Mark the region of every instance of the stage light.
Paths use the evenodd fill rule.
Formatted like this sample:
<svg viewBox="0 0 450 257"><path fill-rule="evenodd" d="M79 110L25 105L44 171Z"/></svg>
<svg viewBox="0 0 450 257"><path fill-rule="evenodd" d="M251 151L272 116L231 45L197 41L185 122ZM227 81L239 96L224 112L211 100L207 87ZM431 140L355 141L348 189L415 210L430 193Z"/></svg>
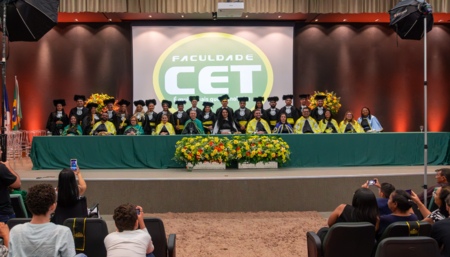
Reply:
<svg viewBox="0 0 450 257"><path fill-rule="evenodd" d="M378 19L374 20L377 22L380 20Z"/></svg>
<svg viewBox="0 0 450 257"><path fill-rule="evenodd" d="M112 19L107 19L111 22L112 22Z"/></svg>
<svg viewBox="0 0 450 257"><path fill-rule="evenodd" d="M320 19L315 19L315 22L318 22L319 20Z"/></svg>
<svg viewBox="0 0 450 257"><path fill-rule="evenodd" d="M75 21L78 21L78 19L75 19Z"/></svg>
<svg viewBox="0 0 450 257"><path fill-rule="evenodd" d="M344 22L348 20L346 19L343 20Z"/></svg>
<svg viewBox="0 0 450 257"><path fill-rule="evenodd" d="M181 18L184 18L184 15L181 15Z"/></svg>
<svg viewBox="0 0 450 257"><path fill-rule="evenodd" d="M152 15L149 15L149 18L152 18Z"/></svg>
<svg viewBox="0 0 450 257"><path fill-rule="evenodd" d="M278 16L278 18L281 18L281 16Z"/></svg>
<svg viewBox="0 0 450 257"><path fill-rule="evenodd" d="M248 18L248 15L246 15L245 18Z"/></svg>
<svg viewBox="0 0 450 257"><path fill-rule="evenodd" d="M442 22L444 20L439 20L439 22Z"/></svg>

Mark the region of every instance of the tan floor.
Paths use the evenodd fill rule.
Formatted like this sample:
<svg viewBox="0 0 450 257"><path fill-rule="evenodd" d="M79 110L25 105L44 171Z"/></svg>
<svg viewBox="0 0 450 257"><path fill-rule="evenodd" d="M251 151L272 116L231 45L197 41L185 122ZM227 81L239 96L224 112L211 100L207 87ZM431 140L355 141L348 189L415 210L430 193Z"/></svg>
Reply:
<svg viewBox="0 0 450 257"><path fill-rule="evenodd" d="M331 167L297 168L263 169L256 170L256 169L243 170L233 169L210 171L202 171L196 170L189 172L184 169L149 169L91 170L82 170L83 177L87 180L122 180L126 179L135 180L197 180L205 179L207 180L222 179L238 179L295 178L335 177L373 176L382 175L414 175L423 174L424 170L423 166L366 166L362 167ZM20 161L12 162L12 166L24 180L47 179L57 179L60 170L32 170L32 164L30 160L23 159L22 164ZM432 174L435 170L445 166L428 166L428 173Z"/></svg>

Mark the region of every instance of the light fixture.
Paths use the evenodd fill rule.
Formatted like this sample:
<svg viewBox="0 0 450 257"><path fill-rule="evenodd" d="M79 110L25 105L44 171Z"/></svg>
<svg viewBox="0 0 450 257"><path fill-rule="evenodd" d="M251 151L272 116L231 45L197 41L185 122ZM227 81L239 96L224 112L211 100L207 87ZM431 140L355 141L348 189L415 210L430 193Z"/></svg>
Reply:
<svg viewBox="0 0 450 257"><path fill-rule="evenodd" d="M184 15L181 15L181 18L184 18Z"/></svg>
<svg viewBox="0 0 450 257"><path fill-rule="evenodd" d="M346 19L343 20L344 22L348 20Z"/></svg>
<svg viewBox="0 0 450 257"><path fill-rule="evenodd" d="M442 22L444 20L439 20L439 22Z"/></svg>
<svg viewBox="0 0 450 257"><path fill-rule="evenodd" d="M281 16L278 16L278 18L281 18Z"/></svg>
<svg viewBox="0 0 450 257"><path fill-rule="evenodd" d="M111 22L112 22L112 19L107 19Z"/></svg>
<svg viewBox="0 0 450 257"><path fill-rule="evenodd" d="M75 21L78 21L78 19L75 19Z"/></svg>
<svg viewBox="0 0 450 257"><path fill-rule="evenodd" d="M149 18L152 18L152 15L149 15Z"/></svg>
<svg viewBox="0 0 450 257"><path fill-rule="evenodd" d="M315 19L315 22L318 22L319 20L320 19Z"/></svg>
<svg viewBox="0 0 450 257"><path fill-rule="evenodd" d="M380 20L378 19L374 20L377 22Z"/></svg>
<svg viewBox="0 0 450 257"><path fill-rule="evenodd" d="M245 18L248 18L248 15L246 15Z"/></svg>

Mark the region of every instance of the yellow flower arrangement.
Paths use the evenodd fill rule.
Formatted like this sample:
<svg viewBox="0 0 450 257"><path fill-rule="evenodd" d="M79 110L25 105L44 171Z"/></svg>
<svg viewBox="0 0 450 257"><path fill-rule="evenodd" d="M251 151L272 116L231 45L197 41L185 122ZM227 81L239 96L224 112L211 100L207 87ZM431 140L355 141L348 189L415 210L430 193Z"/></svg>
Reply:
<svg viewBox="0 0 450 257"><path fill-rule="evenodd" d="M319 95L323 95L327 97L324 100L324 107L331 110L331 111L333 115L337 114L341 106L340 101L340 97L336 97L336 93L327 91L323 92L315 91L313 96L310 99L310 108L313 109L317 107L317 103L316 96Z"/></svg>
<svg viewBox="0 0 450 257"><path fill-rule="evenodd" d="M104 105L104 100L113 99L114 97L109 96L106 94L101 94L95 93L97 94L92 94L87 101L86 100L85 106L90 103L98 103L97 112L103 112L107 110L105 104ZM115 100L114 107L113 106L114 111L118 111L119 110L119 106L117 104L118 100Z"/></svg>

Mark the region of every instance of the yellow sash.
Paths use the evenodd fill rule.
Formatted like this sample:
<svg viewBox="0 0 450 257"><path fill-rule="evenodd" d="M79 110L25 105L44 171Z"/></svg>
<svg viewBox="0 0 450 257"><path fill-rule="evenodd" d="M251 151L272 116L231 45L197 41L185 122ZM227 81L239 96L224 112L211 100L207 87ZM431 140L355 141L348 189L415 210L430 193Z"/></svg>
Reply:
<svg viewBox="0 0 450 257"><path fill-rule="evenodd" d="M205 125L212 125L213 123L213 121L206 121L202 123Z"/></svg>
<svg viewBox="0 0 450 257"><path fill-rule="evenodd" d="M142 122L138 122L138 125L142 126Z"/></svg>
<svg viewBox="0 0 450 257"><path fill-rule="evenodd" d="M292 118L287 118L287 122L290 124L294 124L294 119Z"/></svg>
<svg viewBox="0 0 450 257"><path fill-rule="evenodd" d="M270 123L270 125L275 126L277 123L277 121L275 120L271 120Z"/></svg>
<svg viewBox="0 0 450 257"><path fill-rule="evenodd" d="M155 126L157 124L153 122L148 123L152 126Z"/></svg>
<svg viewBox="0 0 450 257"><path fill-rule="evenodd" d="M179 125L177 126L181 129L180 130L184 129L184 125Z"/></svg>
<svg viewBox="0 0 450 257"><path fill-rule="evenodd" d="M247 123L247 121L239 121L239 123L241 126L245 126Z"/></svg>

